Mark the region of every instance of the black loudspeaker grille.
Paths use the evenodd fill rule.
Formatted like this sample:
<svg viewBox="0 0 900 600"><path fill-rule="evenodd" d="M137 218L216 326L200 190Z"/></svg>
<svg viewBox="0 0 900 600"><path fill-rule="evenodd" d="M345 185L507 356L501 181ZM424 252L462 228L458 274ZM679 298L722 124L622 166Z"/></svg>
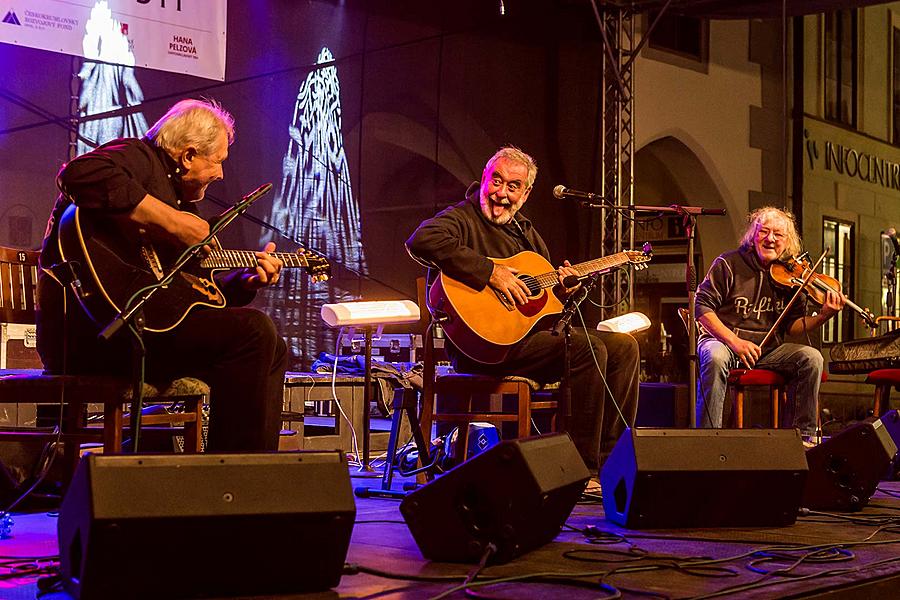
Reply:
<svg viewBox="0 0 900 600"><path fill-rule="evenodd" d="M89 456L81 461L61 506L58 527L62 574L68 591L77 598L173 598L283 594L327 590L339 583L356 512L346 461L340 452L302 452L277 454Z"/></svg>
<svg viewBox="0 0 900 600"><path fill-rule="evenodd" d="M556 538L582 493L591 475L567 434L504 441L451 470L439 478L407 496L401 504L400 510L423 556L433 561L478 562L491 542L497 547L491 563L502 563Z"/></svg>
<svg viewBox="0 0 900 600"><path fill-rule="evenodd" d="M600 473L605 515L608 520L631 529L751 526L783 526L795 523L807 470L801 439L796 430L650 429L626 429Z"/></svg>
<svg viewBox="0 0 900 600"><path fill-rule="evenodd" d="M850 426L822 444L808 450L806 454L809 466L809 474L803 495L802 506L816 510L856 511L862 509L875 491L879 480L886 472L897 451L897 447L892 439L889 429L880 419L873 422L861 422Z"/></svg>

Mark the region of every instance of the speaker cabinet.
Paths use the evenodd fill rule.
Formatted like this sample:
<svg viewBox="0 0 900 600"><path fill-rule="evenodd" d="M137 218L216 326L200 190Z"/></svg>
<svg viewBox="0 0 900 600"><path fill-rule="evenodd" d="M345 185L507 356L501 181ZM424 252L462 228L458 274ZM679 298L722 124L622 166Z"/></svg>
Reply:
<svg viewBox="0 0 900 600"><path fill-rule="evenodd" d="M605 516L610 521L632 529L751 526L785 526L795 523L807 470L801 438L796 430L653 429L626 429L600 473Z"/></svg>
<svg viewBox="0 0 900 600"><path fill-rule="evenodd" d="M886 429L896 447L900 447L900 411L895 409L887 412L879 419ZM896 453L892 458L888 471L881 479L896 480L900 477L900 457Z"/></svg>
<svg viewBox="0 0 900 600"><path fill-rule="evenodd" d="M501 442L451 470L442 476L408 495L401 503L400 510L423 556L433 561L478 562L490 543L498 549L490 559L491 563L502 563L551 541L557 536L582 493L591 475L567 434L556 434Z"/></svg>
<svg viewBox="0 0 900 600"><path fill-rule="evenodd" d="M67 591L77 598L172 598L284 594L326 590L339 584L356 513L346 460L340 452L301 452L288 454L90 455L81 460L62 504L58 524L61 571Z"/></svg>
<svg viewBox="0 0 900 600"><path fill-rule="evenodd" d="M809 467L809 474L803 496L802 507L817 510L856 511L862 509L875 491L878 482L887 471L898 450L885 424L880 419L873 422L860 422L852 425L818 446L808 450L806 454Z"/></svg>

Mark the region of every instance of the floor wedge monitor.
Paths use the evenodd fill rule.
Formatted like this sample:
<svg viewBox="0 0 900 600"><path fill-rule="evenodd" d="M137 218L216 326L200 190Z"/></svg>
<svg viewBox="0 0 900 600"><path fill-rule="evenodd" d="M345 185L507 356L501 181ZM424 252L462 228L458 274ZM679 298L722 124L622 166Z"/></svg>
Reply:
<svg viewBox="0 0 900 600"><path fill-rule="evenodd" d="M882 419L873 421L864 421L853 424L823 443L808 450L806 454L809 466L809 471L802 502L803 507L815 510L857 511L865 506L876 489L879 480L886 473L898 449ZM890 413L884 417L891 418Z"/></svg>
<svg viewBox="0 0 900 600"><path fill-rule="evenodd" d="M122 455L114 456L90 455L81 461L62 504L58 524L61 572L67 592L76 598L177 598L278 595L326 590L339 584L356 513L346 460L340 452L299 452L274 454Z"/></svg>
<svg viewBox="0 0 900 600"><path fill-rule="evenodd" d="M797 430L656 429L635 428L626 430L603 467L600 475L605 516L610 521L632 529L752 526L785 526L795 522L807 472L807 466L801 439Z"/></svg>
<svg viewBox="0 0 900 600"><path fill-rule="evenodd" d="M557 536L582 493L591 475L567 434L556 434L501 442L449 471L442 476L408 495L401 503L400 510L423 556L433 561L478 562L492 543L497 549L488 561L497 565L549 542Z"/></svg>

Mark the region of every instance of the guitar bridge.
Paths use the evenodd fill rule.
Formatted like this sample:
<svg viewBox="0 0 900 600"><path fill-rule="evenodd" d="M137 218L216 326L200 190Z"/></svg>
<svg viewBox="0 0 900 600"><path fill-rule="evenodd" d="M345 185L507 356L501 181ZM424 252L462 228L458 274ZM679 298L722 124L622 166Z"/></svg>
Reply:
<svg viewBox="0 0 900 600"><path fill-rule="evenodd" d="M146 244L142 244L140 252L146 264L158 281L162 280L164 274L161 262L154 248Z"/></svg>
<svg viewBox="0 0 900 600"><path fill-rule="evenodd" d="M502 294L495 290L494 292L498 299L501 303L507 310L507 311L511 312L516 311L515 304L511 302Z"/></svg>

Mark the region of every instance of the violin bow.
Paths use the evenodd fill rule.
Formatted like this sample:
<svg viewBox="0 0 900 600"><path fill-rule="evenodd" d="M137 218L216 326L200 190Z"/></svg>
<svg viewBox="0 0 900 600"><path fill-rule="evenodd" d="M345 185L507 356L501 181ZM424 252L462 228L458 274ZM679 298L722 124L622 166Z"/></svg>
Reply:
<svg viewBox="0 0 900 600"><path fill-rule="evenodd" d="M767 333L763 340L759 345L760 350L764 347L771 337L773 333L783 320L798 297L808 286L810 282L815 275L818 268L831 249L827 247L815 264L811 269L791 298L773 325Z"/></svg>

